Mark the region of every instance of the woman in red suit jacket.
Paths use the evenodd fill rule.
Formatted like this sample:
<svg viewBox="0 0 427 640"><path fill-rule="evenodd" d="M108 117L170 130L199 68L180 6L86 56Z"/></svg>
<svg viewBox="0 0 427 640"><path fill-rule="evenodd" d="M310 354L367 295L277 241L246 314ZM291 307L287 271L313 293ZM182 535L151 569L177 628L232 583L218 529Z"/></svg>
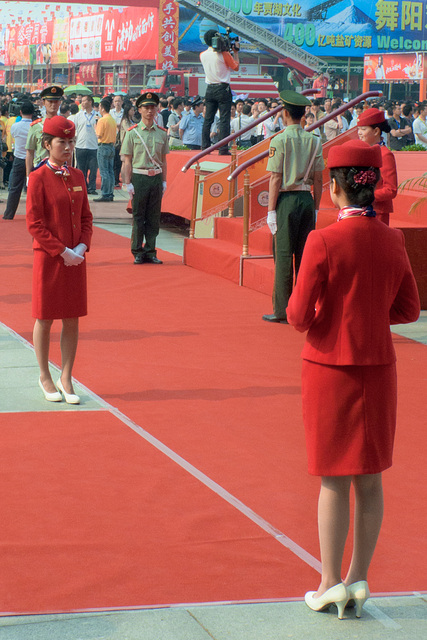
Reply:
<svg viewBox="0 0 427 640"><path fill-rule="evenodd" d="M44 143L49 152L49 160L29 176L27 199L27 227L33 238L34 259L33 276L32 315L36 318L33 335L34 346L40 369L39 385L48 401L61 401L63 392L66 401L75 405L80 401L72 386L72 369L76 353L78 337L78 317L87 314L86 271L85 251L89 250L92 232L92 215L89 208L84 178L81 171L67 166L67 162L71 162L75 141L75 124L59 115L45 121L43 129ZM62 319L61 348L62 370L56 388L49 370L49 354L50 330L54 319Z"/></svg>
<svg viewBox="0 0 427 640"><path fill-rule="evenodd" d="M396 359L390 332L390 324L414 322L419 317L420 305L417 287L404 246L403 233L380 223L371 205L382 161L380 147L356 140L332 148L327 162L331 171L331 198L340 210L337 223L309 234L303 255L297 283L286 310L288 322L301 332L308 331L303 353L302 386L303 415L310 473L321 476L318 517L323 578L317 591L306 593L306 602L311 609L320 610L336 602L340 618L348 599L355 600L357 617L369 594L367 575L382 522L383 504L381 472L391 465L396 418ZM349 526L349 493L352 482L355 490L355 513L353 555L345 580L341 581L342 559Z"/></svg>
<svg viewBox="0 0 427 640"><path fill-rule="evenodd" d="M396 196L398 186L396 165L393 153L386 147L382 138L382 134L390 132L390 127L385 117L385 113L375 108L371 108L361 113L357 121L359 139L370 145L380 145L382 160L381 176L375 190L375 200L373 205L377 215L381 221L388 225L390 212L393 212L393 200Z"/></svg>

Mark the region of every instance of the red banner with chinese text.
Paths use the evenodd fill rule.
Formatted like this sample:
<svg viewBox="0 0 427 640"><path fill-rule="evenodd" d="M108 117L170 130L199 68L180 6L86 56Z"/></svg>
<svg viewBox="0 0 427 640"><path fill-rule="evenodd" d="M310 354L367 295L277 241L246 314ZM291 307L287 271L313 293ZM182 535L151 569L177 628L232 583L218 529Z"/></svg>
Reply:
<svg viewBox="0 0 427 640"><path fill-rule="evenodd" d="M159 7L159 33L158 50L156 68L158 69L171 70L178 67L178 40L179 18L179 3L174 0L160 0Z"/></svg>
<svg viewBox="0 0 427 640"><path fill-rule="evenodd" d="M70 18L69 55L69 61L111 60L135 60L154 59L157 49L158 19L158 10L154 8L146 8L126 7L122 10L116 9Z"/></svg>

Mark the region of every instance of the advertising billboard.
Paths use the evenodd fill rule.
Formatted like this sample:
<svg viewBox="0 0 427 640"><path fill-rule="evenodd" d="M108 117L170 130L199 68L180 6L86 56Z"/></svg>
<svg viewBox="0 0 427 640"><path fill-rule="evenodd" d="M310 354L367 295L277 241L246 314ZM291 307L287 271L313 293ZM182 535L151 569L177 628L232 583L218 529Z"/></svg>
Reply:
<svg viewBox="0 0 427 640"><path fill-rule="evenodd" d="M245 17L271 32L317 56L341 56L362 57L368 53L387 53L391 51L427 51L427 1L416 2L408 0L329 0L322 2L318 0L299 0L299 2L258 2L254 0L215 0L220 4ZM195 12L181 8L181 17L180 33L185 34L180 43L181 49L200 51L205 48L202 39L204 33L210 28L216 28L215 21L200 17L191 25ZM224 28L218 27L222 33Z"/></svg>

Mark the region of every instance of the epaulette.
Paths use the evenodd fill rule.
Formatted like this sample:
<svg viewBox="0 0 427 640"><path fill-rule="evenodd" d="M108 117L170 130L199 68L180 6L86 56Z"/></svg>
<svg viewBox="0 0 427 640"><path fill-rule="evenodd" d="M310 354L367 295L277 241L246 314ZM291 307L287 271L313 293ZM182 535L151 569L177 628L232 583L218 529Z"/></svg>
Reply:
<svg viewBox="0 0 427 640"><path fill-rule="evenodd" d="M139 125L135 124L134 125L127 129L129 131L137 127Z"/></svg>
<svg viewBox="0 0 427 640"><path fill-rule="evenodd" d="M41 123L43 119L41 118L34 120L31 124L30 126L34 126L36 124Z"/></svg>

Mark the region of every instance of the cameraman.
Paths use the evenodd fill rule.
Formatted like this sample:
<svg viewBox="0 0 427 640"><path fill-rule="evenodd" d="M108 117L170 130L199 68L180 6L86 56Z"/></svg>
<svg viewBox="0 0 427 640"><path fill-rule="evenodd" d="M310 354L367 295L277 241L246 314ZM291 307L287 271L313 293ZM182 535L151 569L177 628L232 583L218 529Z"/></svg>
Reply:
<svg viewBox="0 0 427 640"><path fill-rule="evenodd" d="M219 139L222 140L230 135L230 124L232 97L230 86L230 72L239 70L239 58L238 53L239 45L236 41L232 46L232 53L225 51L215 51L212 45L212 39L220 35L212 29L205 32L204 39L208 49L199 55L204 69L207 87L205 98L206 110L202 136L202 149L208 148L211 144L210 133L215 114L218 109L220 114L219 129ZM229 155L228 145L225 145L219 149L219 155Z"/></svg>

